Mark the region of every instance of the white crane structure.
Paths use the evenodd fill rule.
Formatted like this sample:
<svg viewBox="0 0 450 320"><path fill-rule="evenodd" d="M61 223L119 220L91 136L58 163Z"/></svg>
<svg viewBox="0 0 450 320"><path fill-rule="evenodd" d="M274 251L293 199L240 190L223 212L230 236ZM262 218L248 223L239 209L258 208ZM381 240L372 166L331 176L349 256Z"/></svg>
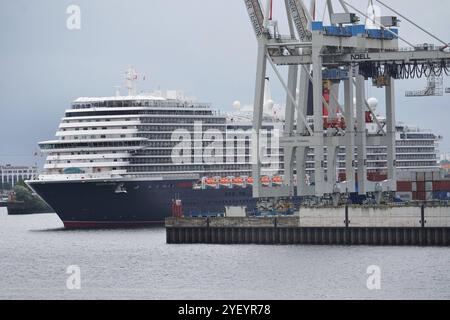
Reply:
<svg viewBox="0 0 450 320"><path fill-rule="evenodd" d="M427 78L427 85L424 89L418 90L405 91L405 95L407 97L415 97L436 96L443 96L443 76L437 77L435 74L431 75Z"/></svg>
<svg viewBox="0 0 450 320"><path fill-rule="evenodd" d="M396 16L384 16L369 21L378 27L370 29L359 23L360 18L372 19L344 0L335 1L327 0L326 7L330 25L326 26L323 21L314 20L315 0L307 6L303 0L267 0L263 7L260 0L244 0L258 42L256 79L253 118L252 154L253 194L255 198L278 198L298 196L311 196L317 199L327 196L337 199L344 193L351 193L380 195L384 192L396 192L396 158L395 80L443 72L447 72L450 65L450 55L447 44L440 40L442 47L425 48L412 45L398 34L398 20ZM262 170L262 148L260 135L262 128L265 81L267 70L267 65L271 66L287 94L284 131L279 144L284 150L284 180L281 186L263 186L261 182ZM383 146L387 147L387 180L380 182L368 181L367 168L366 146ZM371 78L375 86L385 88L385 121L379 120L366 99L365 82ZM279 25L272 15L272 1L283 1L287 13L282 17L289 27L289 35L280 35ZM345 147L345 161L346 181L338 182L336 178L338 148ZM306 180L306 156L310 148L314 150L314 176L309 184ZM379 128L378 134L369 134L365 128L368 115ZM308 90L312 90L312 122L307 120ZM407 50L398 48L400 39L411 47ZM287 66L287 81L279 69ZM343 103L339 102L339 92L343 92ZM395 11L380 1L375 0L390 10ZM342 8L338 13L335 8Z"/></svg>

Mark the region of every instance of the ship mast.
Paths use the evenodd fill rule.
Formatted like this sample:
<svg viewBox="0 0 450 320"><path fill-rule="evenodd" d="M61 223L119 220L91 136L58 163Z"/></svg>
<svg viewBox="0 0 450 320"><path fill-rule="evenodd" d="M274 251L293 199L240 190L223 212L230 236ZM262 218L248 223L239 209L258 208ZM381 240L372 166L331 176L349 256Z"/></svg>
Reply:
<svg viewBox="0 0 450 320"><path fill-rule="evenodd" d="M136 83L138 76L134 67L132 66L131 66L127 69L126 74L126 87L128 91L128 95L131 96L135 96L137 91L136 87Z"/></svg>

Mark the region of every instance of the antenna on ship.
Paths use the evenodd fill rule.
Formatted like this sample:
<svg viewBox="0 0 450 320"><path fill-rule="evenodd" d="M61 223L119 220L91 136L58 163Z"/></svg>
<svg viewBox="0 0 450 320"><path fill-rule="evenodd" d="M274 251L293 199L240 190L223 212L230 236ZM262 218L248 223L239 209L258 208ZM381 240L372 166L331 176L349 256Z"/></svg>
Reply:
<svg viewBox="0 0 450 320"><path fill-rule="evenodd" d="M121 95L120 88L121 90L121 86L119 85L114 86L115 89L115 93L116 97L119 97Z"/></svg>
<svg viewBox="0 0 450 320"><path fill-rule="evenodd" d="M136 95L137 90L136 89L136 82L138 78L138 74L136 72L135 68L132 66L131 66L127 69L126 76L126 87L128 90L128 94L129 96L133 96Z"/></svg>

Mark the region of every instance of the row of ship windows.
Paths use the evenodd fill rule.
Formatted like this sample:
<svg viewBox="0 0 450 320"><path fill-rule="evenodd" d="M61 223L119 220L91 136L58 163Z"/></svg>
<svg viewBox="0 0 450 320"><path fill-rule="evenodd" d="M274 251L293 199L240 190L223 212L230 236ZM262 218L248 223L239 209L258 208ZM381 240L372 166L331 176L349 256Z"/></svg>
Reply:
<svg viewBox="0 0 450 320"><path fill-rule="evenodd" d="M174 147L178 145L181 141L177 141L172 139L171 135L157 134L147 134L129 135L121 134L119 135L88 135L66 136L62 136L60 140L80 140L116 138L128 138L137 137L146 138L153 141L147 141L145 144L149 147ZM244 139L234 139L234 141L226 140L223 141L223 147L230 147L230 143L234 143L234 147L242 146L249 147L249 139L248 138ZM209 146L213 140L211 139L210 141L202 140L202 146L205 147ZM267 140L269 145L271 143L270 139ZM216 143L220 143L218 140ZM84 144L79 146L85 146ZM165 140L167 141L160 141ZM238 143L241 142L241 144ZM129 145L132 146L132 144Z"/></svg>
<svg viewBox="0 0 450 320"><path fill-rule="evenodd" d="M163 147L172 148L180 144L180 141L147 141L146 144L146 146L151 147ZM210 145L211 142L209 141L202 141L202 147L206 147ZM188 146L191 146L190 142ZM236 144L235 142L235 146L237 146Z"/></svg>
<svg viewBox="0 0 450 320"><path fill-rule="evenodd" d="M180 143L177 141L114 141L112 142L80 142L74 143L42 144L41 148L45 150L54 149L86 148L94 148L123 147L144 146L151 148L171 148L166 150L157 150L145 151L145 154L152 154L154 155L171 153L173 148ZM402 153L411 152L410 150L397 149L398 154ZM211 143L203 140L202 147L207 147ZM103 138L107 138L104 135ZM345 151L340 151L341 153Z"/></svg>
<svg viewBox="0 0 450 320"><path fill-rule="evenodd" d="M178 142L176 143L183 142L187 142L190 140L201 140L205 143L208 144L215 140L216 145L220 143L224 146L228 146L233 143L237 147L239 143L243 144L244 142L248 147L250 144L250 138L248 137L243 138L235 137L229 137L223 138L218 135L208 138L197 138L195 132L193 135L191 132L190 136L185 137L184 133L180 132L179 134L177 133L162 134L156 133L137 133L137 137L145 138L150 140L171 141ZM272 140L268 139L268 144L270 144Z"/></svg>
<svg viewBox="0 0 450 320"><path fill-rule="evenodd" d="M101 159L97 160L92 160L92 159L90 160L73 160L73 163L79 164L80 163L94 163L98 162L102 163L106 161ZM48 164L52 164L65 163L70 164L71 162L72 164L72 160L70 160L62 161L64 162L58 161L54 161L50 160L45 162ZM124 161L121 159L108 159L108 161L118 162L119 160L122 161Z"/></svg>
<svg viewBox="0 0 450 320"><path fill-rule="evenodd" d="M246 168L250 168L249 165L214 165L209 166L203 165L179 165L177 166L133 166L129 167L129 172L174 172L185 171L189 172L196 171L201 171L201 172L205 171L209 172L214 171L237 171L242 170Z"/></svg>
<svg viewBox="0 0 450 320"><path fill-rule="evenodd" d="M92 152L86 151L82 151L84 152L70 152L70 155L89 155L106 154L104 153ZM69 155L69 153L65 153L57 152L59 153L54 153L58 156L65 155ZM116 151L109 151L113 154L115 154L118 152Z"/></svg>
<svg viewBox="0 0 450 320"><path fill-rule="evenodd" d="M131 160L131 165L138 165L167 164L173 164L173 160L171 158L163 159L138 159L133 158L129 159L108 159L108 161L112 161L114 162ZM215 162L211 164L201 164L204 165L224 165L232 163L244 166L250 166L250 161L249 157L245 157L245 159L239 159L235 157L234 159L229 159L223 158L221 162ZM417 166L426 164L426 166L434 166L438 163L435 161L427 161L426 158L417 158L421 161L405 161L397 160L397 166ZM84 160L72 160L61 161L47 160L46 163L51 164L65 163L69 164L73 161L76 163L94 163L98 162L103 163L105 159L88 159ZM367 162L371 167L384 167L386 164L386 159L368 159ZM178 167L184 165L195 166L196 164L191 158L189 162L185 161L175 165ZM306 167L314 168L313 160L307 160ZM338 167L345 168L345 163L343 159L339 159ZM283 166L281 163L284 160L280 157L280 165ZM278 162L274 162L271 164L275 164ZM326 159L324 163L326 165Z"/></svg>
<svg viewBox="0 0 450 320"><path fill-rule="evenodd" d="M162 117L148 116L142 115L142 117L133 117L133 121L138 121L145 124L147 123L170 124L194 124L195 122L199 122L203 124L226 124L226 119L222 117L212 117L208 116L204 117L191 117L187 118L179 117ZM104 118L90 119L91 118L79 119L75 120L67 119L62 122L67 124L74 123L72 124L83 123L111 122L113 123L116 122L131 121L131 118L117 118L111 119L109 116ZM235 129L242 129L242 127L239 127ZM251 126L247 128L251 130Z"/></svg>
<svg viewBox="0 0 450 320"><path fill-rule="evenodd" d="M61 140L82 140L95 139L118 138L130 138L134 136L128 136L124 134L119 135L112 136L110 135L97 135L77 136L61 137ZM171 134L138 134L138 136L152 140L171 140ZM154 141L146 143L150 147L173 147L180 142L174 141L160 141L152 142ZM423 154L424 155L401 155L405 159L426 158L433 159L437 156L432 154L427 155ZM418 148L405 149L407 150L397 148L396 152L399 154L404 153L425 152L425 150L421 150ZM370 150L370 152L375 153L384 153L387 151L380 148L379 150ZM249 148L250 146L248 137L245 140L245 147ZM211 141L203 141L203 148L209 145ZM230 142L225 140L223 143L223 146L228 146ZM234 146L237 147L238 142L234 140ZM345 152L345 149L340 149L339 153ZM431 147L430 150L434 150ZM270 145L270 138L269 143ZM270 155L270 148L269 153Z"/></svg>
<svg viewBox="0 0 450 320"><path fill-rule="evenodd" d="M400 141L396 141L396 146L434 146L435 144L434 140L426 141L421 141L413 140L415 141L407 140L402 140Z"/></svg>
<svg viewBox="0 0 450 320"><path fill-rule="evenodd" d="M242 170L247 168L250 170L251 166L248 164L243 165L219 165L221 166L213 165L209 166L201 165L189 165L167 166L132 166L128 169L132 172L175 172L184 171L188 172L197 171L204 171L211 172L215 170L222 171L237 171ZM436 162L422 161L418 161L414 162L402 163L397 163L397 167L421 167L436 166ZM373 163L367 166L373 168L384 168L387 166L385 164ZM305 168L310 169L314 169L314 163L310 163L306 164ZM284 164L278 164L277 168L271 168L277 170L284 170ZM345 168L345 164L340 164L338 168Z"/></svg>
<svg viewBox="0 0 450 320"><path fill-rule="evenodd" d="M171 157L165 158L136 158L124 159L133 164L141 164L174 163ZM238 157L237 155L225 156L221 159L222 163L228 163L232 162L237 163L250 163L250 157L247 152L247 155L241 155ZM436 157L420 156L409 157L405 157L397 156L397 161L408 160L414 160L423 161L432 160L436 160ZM368 156L367 159L368 162L386 162L386 157L374 157ZM178 158L179 163L195 163L195 157L186 157L183 162ZM307 157L306 162L314 162L314 157ZM345 162L345 157L339 157L336 159L340 162ZM279 161L282 162L284 161L284 156L279 156ZM327 161L326 155L323 160ZM218 158L215 163L219 160Z"/></svg>
<svg viewBox="0 0 450 320"><path fill-rule="evenodd" d="M45 150L58 149L82 148L99 148L122 147L126 147L143 146L142 141L114 141L110 142L88 142L66 143L55 143L41 144L40 147Z"/></svg>
<svg viewBox="0 0 450 320"><path fill-rule="evenodd" d="M171 101L161 100L104 100L106 101L90 102L74 102L71 106L75 109L93 108L110 107L154 107L177 108L208 108L211 106L208 104L201 104L183 103L179 103Z"/></svg>
<svg viewBox="0 0 450 320"><path fill-rule="evenodd" d="M122 129L126 130L127 129L139 129L139 131L154 131L169 132L180 129L184 129L192 132L193 126L195 129L195 125L177 125L168 124L166 125L155 125L147 126L149 125L130 126L126 126L92 127L88 127L62 128L61 131L76 131L101 130ZM219 130L225 132L223 126L212 125L208 125L200 124L202 132L212 129L215 130ZM243 130L242 130L239 132L233 132L233 135L240 135L244 134L249 136L252 134Z"/></svg>
<svg viewBox="0 0 450 320"><path fill-rule="evenodd" d="M201 120L193 118L170 117L162 118L154 118L146 117L139 120L143 123L163 123L172 124L174 123L193 124L196 122L200 122L203 124L225 124L227 119L223 118L205 118Z"/></svg>
<svg viewBox="0 0 450 320"><path fill-rule="evenodd" d="M170 164L174 163L174 159L170 158L131 158L130 161L131 164ZM244 163L242 162L249 163L250 161L250 157L248 156L246 157L231 157L231 159L226 157L220 158L222 159L217 158L215 159L215 163L219 163L219 160L221 161L220 163L239 163L237 162ZM189 158L182 159L184 160L177 159L178 163L183 163L185 164L190 163L188 164L195 163L194 159L189 157Z"/></svg>
<svg viewBox="0 0 450 320"><path fill-rule="evenodd" d="M136 127L134 126L129 127L125 126L120 127L122 128L108 127L104 127L98 128L100 127L94 127L72 128L71 129L63 128L62 131L83 131L94 130L92 131L99 130L103 130L120 129L136 129Z"/></svg>
<svg viewBox="0 0 450 320"><path fill-rule="evenodd" d="M69 124L75 124L87 122L85 123L107 122L116 122L131 121L131 119L129 118L117 118L113 120L110 118L99 118L97 119L86 119L70 120L66 120L62 121L62 123Z"/></svg>
<svg viewBox="0 0 450 320"><path fill-rule="evenodd" d="M189 110L121 110L99 111L87 111L77 112L68 110L66 113L66 117L94 116L102 116L121 115L125 116L130 115L157 115L161 116L162 115L184 115L207 116L212 116L215 114L211 110L207 111Z"/></svg>
<svg viewBox="0 0 450 320"><path fill-rule="evenodd" d="M168 132L180 129L182 129L186 130L190 132L193 132L193 126L194 126L195 129L195 125L168 125L161 125L143 126L139 126L139 131L157 131ZM224 131L224 130L223 126L211 125L207 125L201 124L201 132L212 129L215 130Z"/></svg>
<svg viewBox="0 0 450 320"><path fill-rule="evenodd" d="M434 134L430 133L411 133L407 134L403 133L399 135L401 139L432 139L432 140L436 139L436 136Z"/></svg>
<svg viewBox="0 0 450 320"><path fill-rule="evenodd" d="M115 136L108 135L110 136L102 135L88 135L70 136L65 136L61 137L61 140L84 140L97 139L116 138L127 138L127 137L131 138L133 136L128 136L124 134L120 134L122 135L113 135Z"/></svg>
<svg viewBox="0 0 450 320"><path fill-rule="evenodd" d="M63 120L62 123L71 124L77 124L86 122L87 123L106 122L117 122L132 121L131 118L117 118L113 119L109 118L102 118L92 119L88 118L86 119L67 120ZM137 119L132 119L135 120L139 120L139 118L135 118Z"/></svg>
<svg viewBox="0 0 450 320"><path fill-rule="evenodd" d="M397 155L402 155L405 153L414 153L412 154L421 153L418 155L420 158L421 154L425 154L428 152L432 154L427 154L435 159L436 156L434 152L435 148L425 148L422 150L418 148L412 148L413 150L401 148L397 148ZM174 150L168 149L154 149L152 150L144 150L138 151L140 152L135 155L140 156L146 156L144 155L153 156L171 156L173 151ZM384 154L384 157L386 157L386 148L382 149L382 152L377 152L379 151L374 149L368 148L368 157L372 157L372 154ZM313 154L309 153L307 156L309 160L313 160ZM245 154L249 154L251 149L245 148ZM345 149L340 149L339 152L341 154L345 154ZM340 159L344 159L345 157L344 155L339 155ZM244 152L239 152L238 155L244 154ZM194 154L193 150L190 154ZM281 147L279 151L282 151Z"/></svg>
<svg viewBox="0 0 450 320"><path fill-rule="evenodd" d="M425 147L417 147L415 148L413 147L407 148L403 146L412 146L423 145L418 142L414 142L410 144L403 141L397 141L396 144L397 147L396 150L397 153L416 153L435 152L435 144L432 142L427 142ZM367 152L374 154L379 153L385 154L387 152L387 148L384 146L367 146ZM345 147L338 147L338 153L345 153L346 150ZM324 147L324 151L326 152L327 147ZM308 148L309 150L313 150L315 148ZM357 152L357 147L355 147L355 152Z"/></svg>
<svg viewBox="0 0 450 320"><path fill-rule="evenodd" d="M424 167L433 167L437 165L436 161L419 161L407 162L403 162L397 161L397 167L404 168ZM374 164L376 165L371 165L371 167L378 168L385 168L386 166L387 165L378 164Z"/></svg>
<svg viewBox="0 0 450 320"><path fill-rule="evenodd" d="M430 146L432 147L411 148L402 147L400 148L396 148L396 152L399 153L421 153L434 152L435 150L434 146ZM370 148L369 146L368 151L370 151L372 153L379 153L383 154L387 152L387 151L386 147L374 148Z"/></svg>

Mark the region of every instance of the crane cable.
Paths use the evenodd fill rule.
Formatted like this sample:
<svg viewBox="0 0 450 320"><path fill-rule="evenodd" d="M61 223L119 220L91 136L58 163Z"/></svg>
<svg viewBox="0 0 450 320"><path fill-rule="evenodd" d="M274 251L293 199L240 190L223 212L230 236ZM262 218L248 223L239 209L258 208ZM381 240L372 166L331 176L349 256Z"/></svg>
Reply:
<svg viewBox="0 0 450 320"><path fill-rule="evenodd" d="M382 28L395 37L401 40L410 46L410 47L416 47L404 38L393 32L393 31L377 22L374 24ZM342 0L344 4L356 11L358 13L365 17L366 19L370 19L370 17L369 16L350 4L346 1Z"/></svg>
<svg viewBox="0 0 450 320"><path fill-rule="evenodd" d="M443 44L444 46L439 49L442 51L449 47L449 43L447 43L434 35L430 32L420 26L411 20L383 2L379 0L374 0L376 1L385 7L401 17L410 23L424 32L435 39Z"/></svg>

